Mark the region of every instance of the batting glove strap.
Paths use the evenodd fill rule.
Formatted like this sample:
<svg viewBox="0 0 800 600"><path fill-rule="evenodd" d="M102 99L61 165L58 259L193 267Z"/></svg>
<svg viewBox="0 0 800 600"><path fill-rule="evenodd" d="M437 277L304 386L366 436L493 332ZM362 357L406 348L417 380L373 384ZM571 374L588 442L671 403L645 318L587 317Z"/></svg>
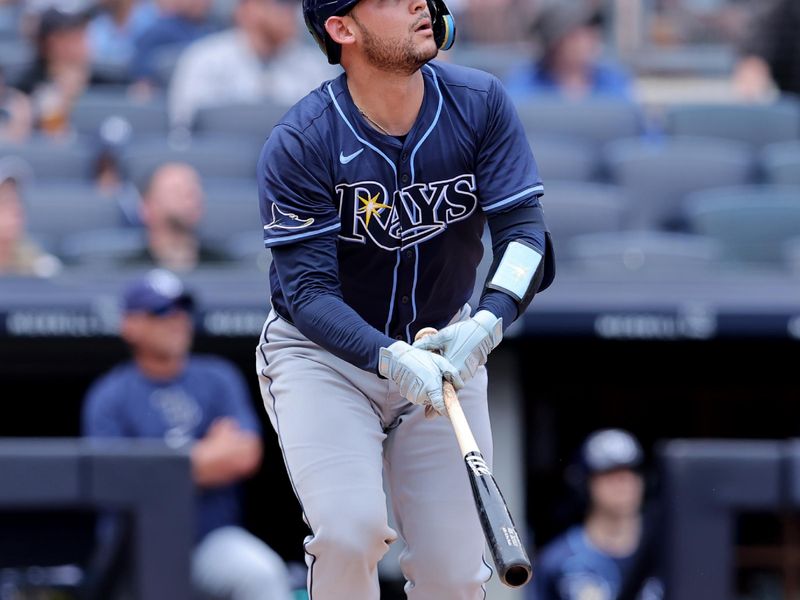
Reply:
<svg viewBox="0 0 800 600"><path fill-rule="evenodd" d="M397 341L387 348L381 348L378 369L380 374L396 383L403 397L416 404L423 405L430 405L442 415L446 412L442 390L442 379L450 380L456 389L462 388L463 383L457 369L444 358L433 353L418 349L402 341Z"/></svg>
<svg viewBox="0 0 800 600"><path fill-rule="evenodd" d="M483 310L475 314L471 319L453 324L443 329L437 333L415 343L413 347L425 350L438 351L457 368L462 379L466 381L472 377L480 367L486 363L489 353L502 341L502 318L497 317L489 311Z"/></svg>

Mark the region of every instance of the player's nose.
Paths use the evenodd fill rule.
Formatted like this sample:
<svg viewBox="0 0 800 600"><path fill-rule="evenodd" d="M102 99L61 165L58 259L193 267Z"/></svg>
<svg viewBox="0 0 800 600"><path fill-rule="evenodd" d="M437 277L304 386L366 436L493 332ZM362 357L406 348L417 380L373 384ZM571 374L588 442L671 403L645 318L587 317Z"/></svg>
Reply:
<svg viewBox="0 0 800 600"><path fill-rule="evenodd" d="M416 13L427 10L428 6L427 4L427 0L411 0L410 8L412 13Z"/></svg>

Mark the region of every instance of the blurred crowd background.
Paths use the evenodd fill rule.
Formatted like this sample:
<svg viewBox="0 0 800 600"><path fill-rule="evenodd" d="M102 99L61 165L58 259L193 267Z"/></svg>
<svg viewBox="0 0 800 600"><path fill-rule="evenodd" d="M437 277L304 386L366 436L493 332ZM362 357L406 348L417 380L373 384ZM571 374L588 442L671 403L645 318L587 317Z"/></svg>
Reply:
<svg viewBox="0 0 800 600"><path fill-rule="evenodd" d="M254 287L266 313L268 253L263 248L257 202L255 166L262 144L281 115L308 91L341 72L327 63L305 30L298 0L0 0L0 306L47 305L47 295L97 289L119 295L130 277L155 267L170 270L221 302L239 303ZM791 290L794 295L769 301L795 305L800 261L800 3L796 0L449 0L459 28L456 46L439 59L487 70L502 80L516 105L545 183L544 210L556 247L559 283L585 279L616 285L667 280L691 293L697 282L749 278L752 297ZM525 470L551 489L526 505L537 550L580 519L563 498L569 490L562 473L588 432L601 426L625 426L643 442L642 456L652 457L660 430L644 423L647 409L601 413L608 402L586 409L577 395L564 401L583 415L570 431L546 429L561 422L533 399L525 415L536 422ZM110 359L93 356L76 378L63 366L27 364L25 368L65 382L69 408L61 408L67 427L2 424L3 437L76 434L87 381L100 376ZM750 560L760 574L739 586L742 598L781 598L798 577L773 576L779 563L796 575L800 566L783 556ZM249 528L289 560L294 584L303 585L299 540L275 540L263 516L250 517ZM203 351L232 356L254 392L248 353L213 334L214 324L206 322L198 344ZM0 599L64 597L24 595L31 582L0 564ZM760 421L758 427L735 429L742 436L778 437L795 429L784 422L774 431ZM257 514L272 495L250 484L250 515ZM535 357L538 346L523 334L516 349L523 364ZM28 383L35 376L11 373L2 370L1 390ZM560 339L553 355L567 356L571 327L547 333ZM707 414L693 433L719 433L706 425L715 418ZM612 355L635 363L640 346ZM281 460L268 436L264 455L272 462ZM249 352L250 323L236 331ZM691 423L694 408L685 401L678 408ZM752 351L746 344L725 351L739 356ZM702 361L703 351L692 350L683 360ZM261 468L266 471L280 478L280 464ZM116 326L88 334L116 334ZM652 361L671 360L665 351ZM783 533L797 529L782 522Z"/></svg>

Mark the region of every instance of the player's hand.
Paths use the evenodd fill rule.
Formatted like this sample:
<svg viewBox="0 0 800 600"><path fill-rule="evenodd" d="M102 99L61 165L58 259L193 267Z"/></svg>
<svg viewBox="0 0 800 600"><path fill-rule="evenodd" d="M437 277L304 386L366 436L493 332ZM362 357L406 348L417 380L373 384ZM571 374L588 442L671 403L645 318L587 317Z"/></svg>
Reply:
<svg viewBox="0 0 800 600"><path fill-rule="evenodd" d="M379 373L397 384L402 395L411 402L425 406L431 406L440 414L446 414L442 386L443 379L450 381L457 390L463 387L463 382L456 368L444 357L430 352L418 349L402 341L397 341L387 348L380 348Z"/></svg>
<svg viewBox="0 0 800 600"><path fill-rule="evenodd" d="M471 319L455 323L444 328L437 333L416 341L413 346L419 349L434 352L438 352L452 364L457 369L462 380L466 381L473 377L478 368L486 363L489 353L502 341L502 320L487 310L482 310L475 314Z"/></svg>

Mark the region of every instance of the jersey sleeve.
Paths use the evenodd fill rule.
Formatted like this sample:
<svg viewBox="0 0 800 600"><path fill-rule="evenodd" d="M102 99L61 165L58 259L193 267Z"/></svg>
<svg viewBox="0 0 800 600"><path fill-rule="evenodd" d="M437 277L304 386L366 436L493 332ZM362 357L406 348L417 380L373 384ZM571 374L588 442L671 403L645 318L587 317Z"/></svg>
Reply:
<svg viewBox="0 0 800 600"><path fill-rule="evenodd" d="M258 163L258 178L259 202L264 234L264 243L267 248L284 245L331 232L337 232L340 228L339 215L334 203L330 161L324 158L304 133L286 124L281 124L275 128L266 142Z"/></svg>
<svg viewBox="0 0 800 600"><path fill-rule="evenodd" d="M539 175L537 166L520 119L508 95L498 80L494 78L488 94L486 127L478 149L476 165L476 175L482 209L487 214L501 210L509 210L521 205L530 205L530 201L543 193L544 188Z"/></svg>
<svg viewBox="0 0 800 600"><path fill-rule="evenodd" d="M107 379L103 379L92 385L84 400L81 421L82 435L86 437L114 438L125 437L125 429L116 411L115 397L109 388Z"/></svg>

